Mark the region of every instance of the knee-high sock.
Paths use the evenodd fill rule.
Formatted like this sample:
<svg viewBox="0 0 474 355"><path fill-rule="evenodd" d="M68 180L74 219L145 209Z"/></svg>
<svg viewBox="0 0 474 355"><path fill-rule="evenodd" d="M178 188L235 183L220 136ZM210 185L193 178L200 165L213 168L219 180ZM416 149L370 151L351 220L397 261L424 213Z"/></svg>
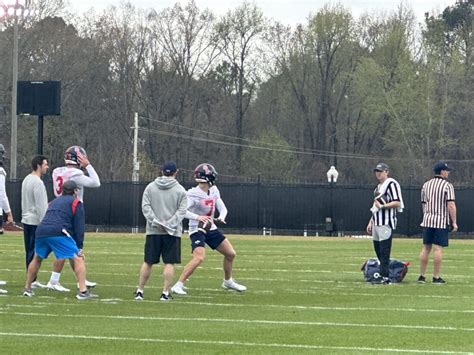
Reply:
<svg viewBox="0 0 474 355"><path fill-rule="evenodd" d="M380 241L380 272L381 276L386 277L390 276L389 275L389 266L391 250L392 242L392 237L388 238L388 239Z"/></svg>

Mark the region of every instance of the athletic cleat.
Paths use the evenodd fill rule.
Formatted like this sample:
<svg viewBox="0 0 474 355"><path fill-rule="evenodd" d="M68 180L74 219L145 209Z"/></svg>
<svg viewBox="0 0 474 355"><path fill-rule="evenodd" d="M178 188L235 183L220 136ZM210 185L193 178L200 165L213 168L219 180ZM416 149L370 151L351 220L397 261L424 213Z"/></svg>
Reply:
<svg viewBox="0 0 474 355"><path fill-rule="evenodd" d="M62 292L70 292L70 289L64 287L59 283L51 283L51 281L49 281L46 287L50 290L52 290Z"/></svg>
<svg viewBox="0 0 474 355"><path fill-rule="evenodd" d="M181 295L186 295L187 293L184 289L184 287L180 287L176 285L175 285L171 288L171 292L174 293Z"/></svg>
<svg viewBox="0 0 474 355"><path fill-rule="evenodd" d="M76 296L76 299L81 300L85 300L94 298L98 298L98 296L99 295L93 294L88 290L84 292L78 292Z"/></svg>
<svg viewBox="0 0 474 355"><path fill-rule="evenodd" d="M246 286L238 284L238 283L234 281L235 280L231 278L230 280L224 280L222 284L222 287L225 289L229 289L234 290L240 292L246 291Z"/></svg>
<svg viewBox="0 0 474 355"><path fill-rule="evenodd" d="M436 278L433 277L432 280L432 284L446 284L446 281L440 277Z"/></svg>
<svg viewBox="0 0 474 355"><path fill-rule="evenodd" d="M380 276L372 281L372 284L382 285L386 285L391 284L391 280L387 277L382 277Z"/></svg>
<svg viewBox="0 0 474 355"><path fill-rule="evenodd" d="M9 292L7 290L1 289L0 290L0 294L6 294Z"/></svg>
<svg viewBox="0 0 474 355"><path fill-rule="evenodd" d="M86 286L88 289L96 287L97 283L96 282L92 282L87 280L85 281L86 285ZM77 287L79 290L80 286L79 288L79 283L77 283Z"/></svg>
<svg viewBox="0 0 474 355"><path fill-rule="evenodd" d="M25 288L23 291L22 295L26 297L32 297L34 294L35 293L31 290L33 289L29 289Z"/></svg>
<svg viewBox="0 0 474 355"><path fill-rule="evenodd" d="M134 299L137 300L142 300L144 299L144 295L143 291L140 291L136 290L134 294Z"/></svg>
<svg viewBox="0 0 474 355"><path fill-rule="evenodd" d="M32 289L48 288L47 287L47 285L43 284L38 281L34 281L31 285Z"/></svg>
<svg viewBox="0 0 474 355"><path fill-rule="evenodd" d="M7 283L7 281L0 280L0 285L6 285Z"/></svg>
<svg viewBox="0 0 474 355"><path fill-rule="evenodd" d="M160 301L170 301L172 298L171 294L168 294L162 293L160 299Z"/></svg>
<svg viewBox="0 0 474 355"><path fill-rule="evenodd" d="M417 281L417 282L421 284L425 284L426 282L426 278L422 275L420 275Z"/></svg>

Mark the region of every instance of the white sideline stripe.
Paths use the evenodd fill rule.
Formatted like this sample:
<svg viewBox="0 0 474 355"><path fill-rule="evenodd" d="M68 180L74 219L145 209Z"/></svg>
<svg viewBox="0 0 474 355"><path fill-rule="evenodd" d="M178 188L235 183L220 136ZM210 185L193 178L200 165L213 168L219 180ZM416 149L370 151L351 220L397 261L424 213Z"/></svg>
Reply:
<svg viewBox="0 0 474 355"><path fill-rule="evenodd" d="M474 331L474 328L467 328L440 326L409 325L397 324L390 325L388 324L376 324L354 323L323 322L303 321L259 320L237 319L213 318L206 318L170 317L135 316L90 315L86 314L60 314L40 313L10 312L9 315L28 316L54 317L85 318L97 318L108 319L131 320L169 321L181 321L188 322L192 321L203 322L228 323L262 324L283 325L325 326L334 327L351 327L374 328L414 329L448 331L465 331L470 332ZM5 312L0 312L0 314L5 314Z"/></svg>
<svg viewBox="0 0 474 355"><path fill-rule="evenodd" d="M259 347L285 348L302 349L317 349L340 350L368 351L373 352L390 352L440 354L452 354L467 355L473 353L465 352L431 350L406 349L388 348L351 347L298 344L270 343L257 343L249 342L227 341L212 341L196 340L174 339L142 338L120 337L102 336L80 335L55 334L22 333L4 332L0 332L0 336L36 337L49 338L76 339L100 340L113 341L130 341L139 342L162 343L187 344L217 345L236 346Z"/></svg>

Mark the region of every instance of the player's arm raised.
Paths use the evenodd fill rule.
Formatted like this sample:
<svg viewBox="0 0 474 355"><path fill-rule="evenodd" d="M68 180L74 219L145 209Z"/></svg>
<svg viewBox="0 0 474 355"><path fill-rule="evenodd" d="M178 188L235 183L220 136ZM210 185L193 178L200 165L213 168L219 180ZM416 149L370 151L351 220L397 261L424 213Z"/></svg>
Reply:
<svg viewBox="0 0 474 355"><path fill-rule="evenodd" d="M81 167L84 168L87 172L88 176L84 175L79 177L75 179L76 183L85 187L91 187L93 188L100 187L101 183L100 184L100 179L97 173L89 161L88 158L81 154L78 154L78 159Z"/></svg>

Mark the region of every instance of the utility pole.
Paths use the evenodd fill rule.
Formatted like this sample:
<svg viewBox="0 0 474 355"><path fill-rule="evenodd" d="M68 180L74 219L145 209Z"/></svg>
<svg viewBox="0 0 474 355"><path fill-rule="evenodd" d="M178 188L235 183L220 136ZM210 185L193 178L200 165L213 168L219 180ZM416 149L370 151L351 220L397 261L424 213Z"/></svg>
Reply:
<svg viewBox="0 0 474 355"><path fill-rule="evenodd" d="M138 113L134 112L134 126L131 128L134 130L133 139L133 165L132 178L132 182L138 182L139 180L139 171L138 150Z"/></svg>
<svg viewBox="0 0 474 355"><path fill-rule="evenodd" d="M132 229L132 233L138 233L139 231L138 221L139 207L138 209L139 203L138 192L139 184L138 186L139 180L139 172L138 149L138 114L136 111L134 114L134 124L132 128L134 132L133 133L133 161L132 182L133 196L134 204L133 202L134 208L134 221Z"/></svg>
<svg viewBox="0 0 474 355"><path fill-rule="evenodd" d="M11 150L10 155L10 179L14 181L17 177L17 92L18 70L18 17L15 12L14 21L13 51L13 65L12 88L12 95L11 118Z"/></svg>

